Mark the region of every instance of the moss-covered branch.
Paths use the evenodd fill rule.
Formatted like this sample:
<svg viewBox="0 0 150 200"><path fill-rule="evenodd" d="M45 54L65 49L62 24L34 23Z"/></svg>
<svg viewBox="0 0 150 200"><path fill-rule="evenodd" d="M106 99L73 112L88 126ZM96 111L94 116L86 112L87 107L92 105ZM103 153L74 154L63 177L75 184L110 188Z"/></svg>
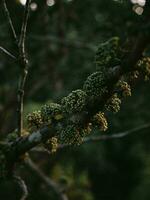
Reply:
<svg viewBox="0 0 150 200"><path fill-rule="evenodd" d="M57 147L57 144L62 144L77 145L82 143L84 137L88 135L93 127L97 127L104 132L107 128L107 121L104 113L106 109L110 111L117 112L119 111L121 102L124 97L132 95L130 85L125 81L127 76L129 80L141 75L147 80L150 76L150 59L143 56L143 53L148 45L150 39L148 30L145 23L142 31L134 42L132 49L124 49L118 37L109 39L108 41L100 45L96 54L95 61L96 67L92 74L88 76L81 88L71 92L68 96L64 97L59 104L55 103L52 103L42 106L41 110L35 111L27 116L27 122L28 126L26 130L24 130L24 135L18 136L17 132L8 135L8 136L4 142L0 144L0 163L4 163L0 170L0 176L4 177L9 174L13 167L15 162L21 160L24 154L34 147L40 144L44 145L44 147L55 151Z"/></svg>
<svg viewBox="0 0 150 200"><path fill-rule="evenodd" d="M137 64L140 58L142 58L142 54L148 44L149 38L139 36L137 39L136 43L129 55L125 59L120 61L120 65L108 68L106 72L98 71L89 76L85 82L82 90L77 90L72 92L66 97L62 99L61 104L57 104L53 103L49 105L43 106L40 111L32 113L28 117L29 131L30 133L26 135L21 137L10 143L10 154L13 159L17 158L35 146L39 144L44 143L53 137L57 137L59 141L63 143L67 142L71 144L79 144L84 136L89 133L91 128L92 124L95 125L94 119L99 112L103 110L107 107L107 102L112 101L108 104L110 109L111 105L114 110L116 109L112 106L117 106L115 103L121 104L116 98L120 99L122 97L115 97L114 99L114 94L118 95L115 90L122 76L139 69ZM99 120L100 126L102 129L104 118L100 117ZM130 90L126 83L122 87L126 89L129 94L130 96ZM113 101L110 100L113 96ZM127 66L131 66L130 68Z"/></svg>

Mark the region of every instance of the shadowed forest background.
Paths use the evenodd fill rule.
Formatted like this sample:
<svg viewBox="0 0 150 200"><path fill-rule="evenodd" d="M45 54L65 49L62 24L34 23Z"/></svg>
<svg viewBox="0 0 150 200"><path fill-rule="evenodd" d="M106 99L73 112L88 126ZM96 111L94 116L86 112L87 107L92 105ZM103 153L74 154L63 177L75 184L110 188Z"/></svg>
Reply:
<svg viewBox="0 0 150 200"><path fill-rule="evenodd" d="M121 41L127 41L129 36L134 39L141 30L142 22L142 15L138 16L132 9L132 5L129 1L101 0L59 0L55 1L33 0L31 6L30 16L28 24L26 43L29 61L29 73L25 90L25 116L30 112L39 108L44 104L51 101L58 102L72 91L81 87L86 77L94 71L94 58L97 47L102 42L106 41L110 38L116 36L120 37ZM145 129L123 138L88 143L77 147L70 147L58 150L56 153L50 155L47 153L30 151L30 156L40 169L50 178L60 184L64 187L69 200L150 200L150 140L149 129ZM103 133L96 129L91 133L94 135L109 135L122 132L150 122L150 94L149 92L150 82L141 80L137 80L132 87L132 96L124 100L121 106L121 110L115 114L107 113L109 127L107 131ZM16 127L17 84L20 71L16 62L0 51L0 138L13 131ZM27 185L29 193L28 200L46 200L50 199L57 200L52 188L48 187L31 169L23 165L17 165L17 172L21 174ZM4 47L15 54L17 52L3 8L1 1L0 4L0 46ZM0 199L5 200L16 200L20 199L21 192L15 183L6 182L0 184ZM18 35L20 28L24 6L17 0L8 0L7 4Z"/></svg>

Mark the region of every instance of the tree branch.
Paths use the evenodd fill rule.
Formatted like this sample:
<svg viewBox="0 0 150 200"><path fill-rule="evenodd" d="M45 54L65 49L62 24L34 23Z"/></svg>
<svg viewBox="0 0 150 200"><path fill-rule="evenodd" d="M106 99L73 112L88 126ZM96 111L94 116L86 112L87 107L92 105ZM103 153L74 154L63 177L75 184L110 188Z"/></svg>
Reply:
<svg viewBox="0 0 150 200"><path fill-rule="evenodd" d="M109 135L105 135L86 137L84 138L82 143L80 144L82 145L86 145L84 144L90 143L102 141L108 140L119 139L126 137L130 135L138 133L140 131L142 131L146 129L150 128L150 123L148 123L143 125L142 125L132 129L125 131ZM50 152L46 149L42 147L36 148L36 147L31 150L31 151L36 152L41 152L45 153L46 152L50 154L52 153ZM62 144L58 145L57 149L60 150L66 148L71 147L71 145L67 144Z"/></svg>
<svg viewBox="0 0 150 200"><path fill-rule="evenodd" d="M18 89L18 110L17 108L18 114L18 135L21 135L23 128L23 118L24 100L24 90L27 77L28 71L28 61L26 56L25 45L26 33L28 21L29 15L30 6L31 0L27 0L26 3L25 7L24 16L22 24L21 33L19 42L18 46L19 45L20 63L22 72L21 73Z"/></svg>
<svg viewBox="0 0 150 200"><path fill-rule="evenodd" d="M59 185L44 174L32 160L28 157L27 161L26 159L25 161L25 165L37 175L47 186L53 190L55 194L59 197L60 200L68 200L67 196L64 194L63 190L64 189L59 186L61 185Z"/></svg>
<svg viewBox="0 0 150 200"><path fill-rule="evenodd" d="M4 48L0 46L0 50L10 57L15 60L17 59L14 55Z"/></svg>
<svg viewBox="0 0 150 200"><path fill-rule="evenodd" d="M7 17L12 33L14 38L16 42L16 45L18 43L17 38L16 32L11 18L10 15L9 11L7 7L6 0L3 0L4 12L5 10L6 16Z"/></svg>
<svg viewBox="0 0 150 200"><path fill-rule="evenodd" d="M124 60L123 59L121 65L110 69L108 73L107 86L107 90L101 98L95 99L91 102L90 98L87 100L85 110L75 117L79 119L75 122L77 127L82 127L91 121L91 118L99 111L104 109L105 104L107 100L111 98L113 93L115 84L117 83L121 76L126 74L136 69L136 65L139 60L142 56L143 52L148 45L150 40L149 34L145 34L142 28L136 40L135 44L129 53ZM58 124L57 122L51 124L51 127L45 127L41 129L31 133L28 135L19 137L13 142L9 143L9 153L7 154L11 161L14 162L23 154L39 144L46 142L50 137L56 136L56 132ZM23 72L21 76L21 79L18 91L18 132L20 136L23 128L23 108L24 92L24 88L27 76L28 70L28 63L26 58L25 49L25 43L27 24L28 21L30 4L31 0L27 0L25 8L24 18L23 22L19 45L20 49L20 61ZM62 127L65 127L65 119L61 123ZM68 116L65 116L66 121L69 120ZM145 24L147 25L145 22L143 28L145 28Z"/></svg>
<svg viewBox="0 0 150 200"><path fill-rule="evenodd" d="M150 128L150 123L146 124L145 124L137 127L130 130L124 131L125 132L120 132L115 134L109 135L104 135L89 137L87 137L83 139L83 143L80 145L82 145L93 142L97 142L107 140L118 139L126 137L132 134L137 133L140 131L142 131L146 129ZM67 144L62 144L58 146L58 149L62 149L71 146Z"/></svg>
<svg viewBox="0 0 150 200"><path fill-rule="evenodd" d="M108 92L107 92L103 95L101 99L96 99L93 103L89 100L87 103L86 110L79 115L77 125L83 127L83 125L88 123L89 122L90 122L92 116L100 110L104 110L104 106L108 99L112 96L112 92L114 88L114 86L118 81L121 76L136 69L135 66L138 61L142 56L142 54L144 50L149 43L150 38L149 38L148 34L146 38L144 34L142 38L142 34L141 32L139 37L138 35L137 41L135 45L128 56L123 62L122 60L122 65L112 69L110 71L109 77L107 81L108 83ZM24 137L20 137L20 139L15 141L12 145L11 143L12 148L11 155L19 156L24 153L28 151L35 146L39 144L56 135L56 128L58 124L56 123L51 125L51 127L46 127L42 129L32 133L29 135Z"/></svg>
<svg viewBox="0 0 150 200"><path fill-rule="evenodd" d="M28 195L28 190L26 185L24 181L21 177L17 176L15 176L13 177L16 182L17 182L21 189L23 193L21 199L19 200L26 200L26 199Z"/></svg>
<svg viewBox="0 0 150 200"><path fill-rule="evenodd" d="M4 9L9 23L15 40L18 47L19 55L19 64L21 68L21 74L19 79L18 90L18 104L17 109L18 117L17 121L18 127L18 134L20 137L23 129L23 120L24 94L24 90L28 72L28 62L26 54L25 47L26 33L28 21L29 15L30 6L31 0L27 0L26 2L24 14L21 30L19 41L18 42L17 37L15 29L13 25L12 20L10 16L9 9L8 11L7 5L5 0L3 0ZM16 58L13 55L3 48L1 46L0 50L1 50L12 58Z"/></svg>

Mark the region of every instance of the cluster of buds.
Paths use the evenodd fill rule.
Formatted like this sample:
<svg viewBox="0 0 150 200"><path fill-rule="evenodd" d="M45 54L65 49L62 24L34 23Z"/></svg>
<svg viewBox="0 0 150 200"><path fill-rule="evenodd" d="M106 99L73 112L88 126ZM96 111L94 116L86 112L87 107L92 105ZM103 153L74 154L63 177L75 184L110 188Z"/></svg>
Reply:
<svg viewBox="0 0 150 200"><path fill-rule="evenodd" d="M138 65L139 66L137 66L139 71L144 75L144 78L146 81L150 79L150 57L144 57L143 59L139 60Z"/></svg>
<svg viewBox="0 0 150 200"><path fill-rule="evenodd" d="M115 113L119 111L120 109L121 99L117 97L119 96L115 93L108 101L106 105L105 104L106 109Z"/></svg>
<svg viewBox="0 0 150 200"><path fill-rule="evenodd" d="M108 123L106 118L103 112L100 112L96 114L93 118L93 124L97 126L101 131L106 131L108 128Z"/></svg>
<svg viewBox="0 0 150 200"><path fill-rule="evenodd" d="M27 115L27 123L29 128L39 128L43 125L43 121L41 115L41 111L34 111L34 112Z"/></svg>
<svg viewBox="0 0 150 200"><path fill-rule="evenodd" d="M54 153L57 151L58 145L58 139L55 137L53 137L49 139L44 145L44 146L49 152Z"/></svg>
<svg viewBox="0 0 150 200"><path fill-rule="evenodd" d="M123 81L120 80L117 85L118 87L121 91L123 97L131 96L131 88L129 84L127 82Z"/></svg>

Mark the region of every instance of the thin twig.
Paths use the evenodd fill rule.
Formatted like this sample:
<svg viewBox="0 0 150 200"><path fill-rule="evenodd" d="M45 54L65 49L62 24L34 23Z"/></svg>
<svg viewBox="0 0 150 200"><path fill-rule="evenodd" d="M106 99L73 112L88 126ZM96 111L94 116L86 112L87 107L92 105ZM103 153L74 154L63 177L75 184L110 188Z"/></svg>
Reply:
<svg viewBox="0 0 150 200"><path fill-rule="evenodd" d="M26 35L28 20L29 16L30 6L31 0L27 0L26 2L24 16L22 25L20 37L19 41L19 45L22 50L22 51L25 55L25 43Z"/></svg>
<svg viewBox="0 0 150 200"><path fill-rule="evenodd" d="M28 190L26 185L24 181L21 177L17 176L14 176L14 180L17 182L21 189L23 193L21 199L19 200L26 200L26 199L28 195Z"/></svg>
<svg viewBox="0 0 150 200"><path fill-rule="evenodd" d="M14 55L4 48L0 46L0 50L13 59L17 60L15 59L17 59Z"/></svg>
<svg viewBox="0 0 150 200"><path fill-rule="evenodd" d="M80 145L83 145L89 143L102 141L106 140L117 139L123 138L143 130L146 129L150 128L150 123L148 123L143 125L142 125L132 129L122 132L116 133L117 134L108 135L104 135L89 137L87 137L83 139L83 143ZM51 154L50 152L45 149L41 147L38 147L31 149L31 151L42 152ZM72 145L66 144L60 144L58 147L58 149L63 149L68 147L72 147Z"/></svg>
<svg viewBox="0 0 150 200"><path fill-rule="evenodd" d="M130 130L125 131L123 132L110 135L104 135L89 137L83 139L83 143L82 144L90 143L93 142L97 142L102 140L106 140L117 139L123 138L134 133L136 133L145 129L150 128L150 122L149 124L145 124L137 127ZM66 144L62 144L61 146L60 144L58 148L61 149L69 146L71 145Z"/></svg>
<svg viewBox="0 0 150 200"><path fill-rule="evenodd" d="M7 5L5 0L3 0L3 4L6 15L11 29L13 36L17 44L17 37L16 33L12 20L10 16L9 9L8 11Z"/></svg>
<svg viewBox="0 0 150 200"><path fill-rule="evenodd" d="M68 200L67 196L64 193L63 189L55 182L45 175L31 159L29 156L27 160L25 160L25 164L37 175L38 175L38 176L46 185L52 189L59 198L61 200Z"/></svg>
<svg viewBox="0 0 150 200"><path fill-rule="evenodd" d="M19 43L19 50L20 60L21 70L22 70L19 82L18 91L18 110L17 108L18 114L18 134L21 135L23 128L23 117L24 99L24 90L27 77L28 71L28 61L26 55L25 47L26 33L28 21L29 15L30 6L31 0L27 0L25 7L24 16L22 24L21 33Z"/></svg>

